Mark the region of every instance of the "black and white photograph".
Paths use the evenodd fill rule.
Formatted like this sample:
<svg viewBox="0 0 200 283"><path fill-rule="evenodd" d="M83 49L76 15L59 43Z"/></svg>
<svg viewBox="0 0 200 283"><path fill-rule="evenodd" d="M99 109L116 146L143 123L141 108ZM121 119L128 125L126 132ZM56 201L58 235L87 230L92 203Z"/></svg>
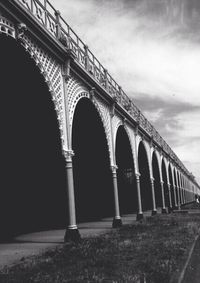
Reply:
<svg viewBox="0 0 200 283"><path fill-rule="evenodd" d="M0 0L0 145L1 178L0 182L0 283L102 283L200 283L200 20L200 0Z"/></svg>

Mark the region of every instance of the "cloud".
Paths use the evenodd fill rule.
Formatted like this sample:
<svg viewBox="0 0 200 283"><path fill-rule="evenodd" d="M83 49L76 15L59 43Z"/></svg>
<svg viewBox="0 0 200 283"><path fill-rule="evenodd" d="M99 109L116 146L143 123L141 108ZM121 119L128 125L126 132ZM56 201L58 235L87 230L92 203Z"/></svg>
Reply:
<svg viewBox="0 0 200 283"><path fill-rule="evenodd" d="M178 150L179 158L183 157L188 164L194 155L200 155L200 145L194 135L198 138L200 134L200 129L199 125L200 89L199 69L200 63L200 24L199 20L200 12L200 0L97 0L51 0L54 6L59 9L66 20L74 29L115 79L123 88L126 93L138 103L163 137L167 140L174 151ZM189 135L195 142L195 151L190 150Z"/></svg>
<svg viewBox="0 0 200 283"><path fill-rule="evenodd" d="M194 139L196 143L198 138L200 139L199 125L200 117L200 106L183 102L177 100L172 96L170 100L160 97L154 96L150 96L147 94L138 94L137 98L134 100L135 104L139 106L152 123L158 129L160 133L171 146L172 148L183 143L186 143L187 138ZM189 144L186 145L189 146Z"/></svg>

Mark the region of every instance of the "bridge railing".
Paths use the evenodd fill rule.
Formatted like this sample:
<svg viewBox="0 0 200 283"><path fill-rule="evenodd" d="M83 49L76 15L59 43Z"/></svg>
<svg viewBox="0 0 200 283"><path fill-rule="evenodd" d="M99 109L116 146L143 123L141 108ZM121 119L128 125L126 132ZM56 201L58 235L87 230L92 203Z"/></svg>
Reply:
<svg viewBox="0 0 200 283"><path fill-rule="evenodd" d="M113 99L129 113L138 124L156 143L160 145L165 152L186 172L189 174L188 171L169 146L152 125L141 112L138 108L133 102L125 93L99 61L84 43L67 23L56 9L52 5L48 0L12 0L21 4L33 16L52 36L60 42L67 48L73 51L75 58L76 62L90 74L109 94Z"/></svg>

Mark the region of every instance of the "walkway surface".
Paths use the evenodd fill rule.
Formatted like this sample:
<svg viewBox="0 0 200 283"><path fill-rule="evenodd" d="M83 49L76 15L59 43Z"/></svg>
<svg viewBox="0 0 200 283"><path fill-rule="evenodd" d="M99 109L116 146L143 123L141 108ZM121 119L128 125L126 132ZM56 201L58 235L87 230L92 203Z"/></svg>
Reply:
<svg viewBox="0 0 200 283"><path fill-rule="evenodd" d="M63 244L64 235L66 230L53 230L49 231L45 231L28 234L21 235L13 239L13 241L8 243L0 243L0 268L2 268L7 265L7 266L24 259L26 257L39 254L43 252L47 249ZM98 222L94 222L82 223L78 225L80 234L84 238L86 237L98 235L112 229L112 218L106 218ZM126 215L122 217L123 224L129 224L133 223L136 219L136 214L132 214L130 215ZM144 216L150 216L152 212L148 211L144 212Z"/></svg>

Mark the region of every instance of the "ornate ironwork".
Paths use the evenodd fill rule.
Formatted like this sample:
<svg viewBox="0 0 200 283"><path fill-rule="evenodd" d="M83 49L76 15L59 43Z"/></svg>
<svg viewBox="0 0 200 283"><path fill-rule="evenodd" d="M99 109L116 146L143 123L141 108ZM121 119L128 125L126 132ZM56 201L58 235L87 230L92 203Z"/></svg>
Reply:
<svg viewBox="0 0 200 283"><path fill-rule="evenodd" d="M73 51L75 57L75 61L91 76L101 87L105 89L108 93L138 124L153 140L155 142L175 161L181 169L189 174L189 172L175 154L149 121L145 117L134 103L130 99L98 60L84 43L67 23L56 9L52 5L48 0L13 0L25 9L29 13L33 16L38 23L45 28L47 32L57 40L63 44L63 47Z"/></svg>

